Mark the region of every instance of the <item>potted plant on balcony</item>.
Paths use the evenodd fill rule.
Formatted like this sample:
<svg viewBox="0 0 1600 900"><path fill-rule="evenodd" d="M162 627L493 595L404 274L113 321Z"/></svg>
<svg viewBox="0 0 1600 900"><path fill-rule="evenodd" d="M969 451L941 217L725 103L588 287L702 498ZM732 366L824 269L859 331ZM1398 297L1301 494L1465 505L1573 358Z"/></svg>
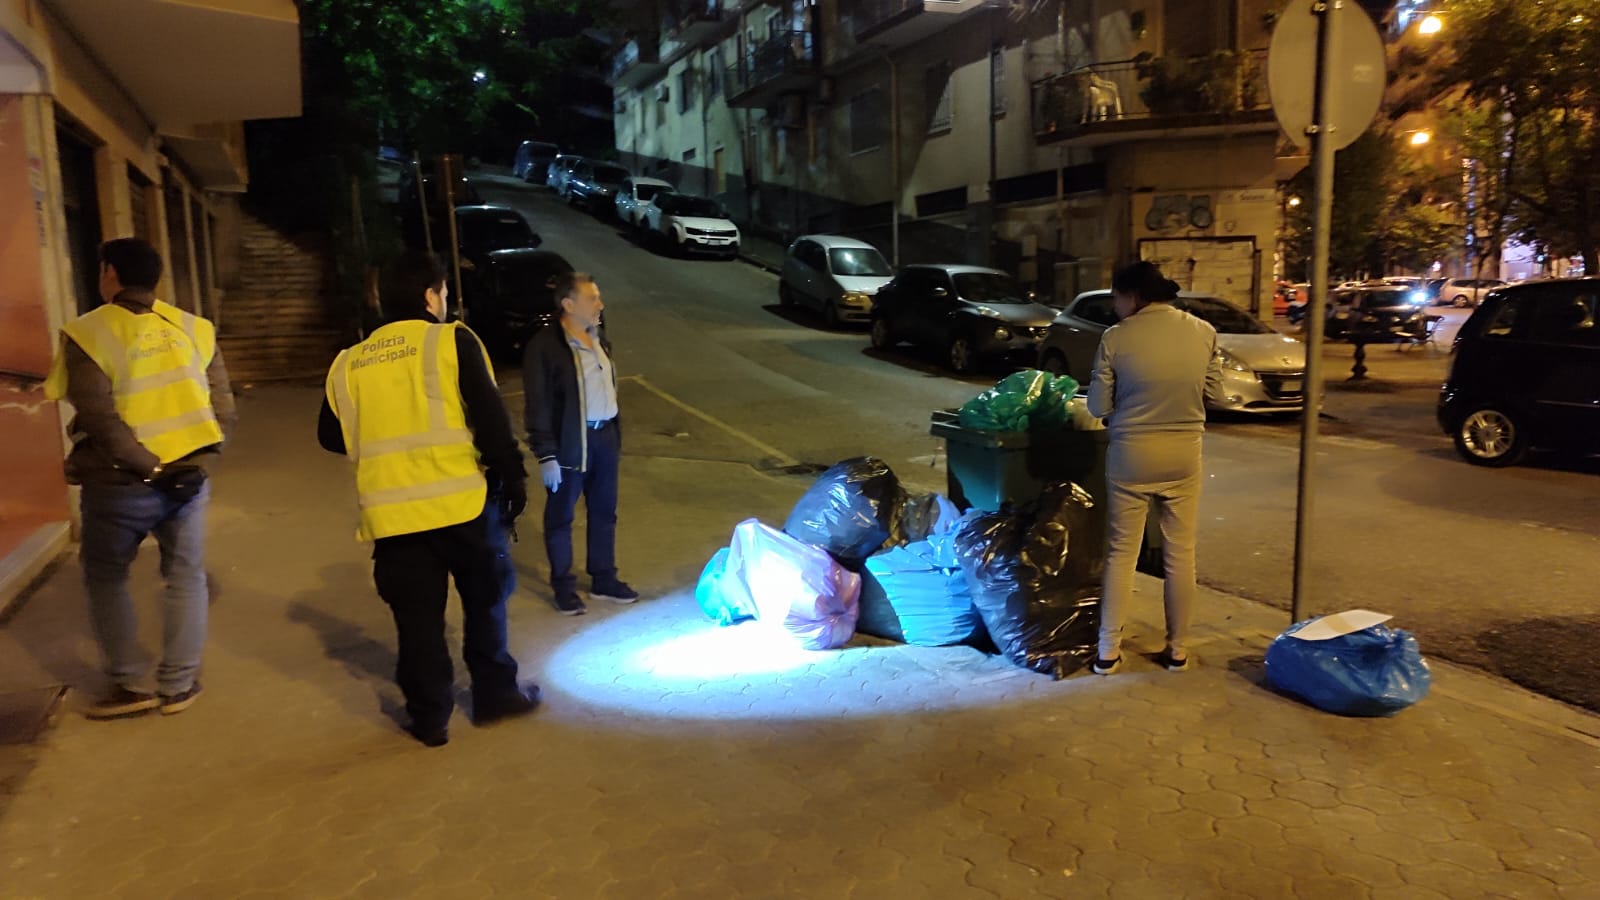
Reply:
<svg viewBox="0 0 1600 900"><path fill-rule="evenodd" d="M1138 76L1146 82L1139 95L1151 113L1158 116L1226 112L1239 109L1242 101L1241 64L1244 55L1234 50L1220 50L1206 55L1186 58L1158 57L1142 54L1134 59ZM1258 92L1257 79L1251 79L1250 91L1252 97Z"/></svg>

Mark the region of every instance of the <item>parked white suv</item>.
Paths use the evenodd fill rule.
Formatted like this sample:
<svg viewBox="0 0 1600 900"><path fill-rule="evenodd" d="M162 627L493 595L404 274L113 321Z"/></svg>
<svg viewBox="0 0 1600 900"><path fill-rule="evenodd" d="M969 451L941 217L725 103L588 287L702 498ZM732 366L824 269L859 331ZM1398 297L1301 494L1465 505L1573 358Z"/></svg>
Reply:
<svg viewBox="0 0 1600 900"><path fill-rule="evenodd" d="M680 255L699 254L713 255L731 259L738 255L741 234L720 204L712 199L663 191L656 194L643 208L645 238L652 237L664 243Z"/></svg>
<svg viewBox="0 0 1600 900"><path fill-rule="evenodd" d="M1507 282L1495 279L1449 279L1440 289L1436 302L1440 305L1450 305L1461 308L1478 306L1486 295L1492 291L1507 285Z"/></svg>

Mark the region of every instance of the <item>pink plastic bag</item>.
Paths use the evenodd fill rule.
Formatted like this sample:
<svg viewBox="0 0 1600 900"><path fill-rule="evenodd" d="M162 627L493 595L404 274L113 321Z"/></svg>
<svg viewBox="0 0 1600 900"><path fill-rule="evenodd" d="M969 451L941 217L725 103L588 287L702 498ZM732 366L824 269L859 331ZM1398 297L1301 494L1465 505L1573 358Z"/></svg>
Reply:
<svg viewBox="0 0 1600 900"><path fill-rule="evenodd" d="M843 568L822 549L800 541L755 519L748 519L734 528L722 590L748 595L758 613L757 620L789 632L807 650L833 649L846 644L854 632L859 610L860 576Z"/></svg>

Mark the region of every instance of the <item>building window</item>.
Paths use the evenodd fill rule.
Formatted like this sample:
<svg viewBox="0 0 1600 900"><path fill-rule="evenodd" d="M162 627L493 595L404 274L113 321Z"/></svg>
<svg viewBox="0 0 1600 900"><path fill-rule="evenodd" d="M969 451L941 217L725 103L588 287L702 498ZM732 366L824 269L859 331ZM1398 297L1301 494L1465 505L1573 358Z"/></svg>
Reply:
<svg viewBox="0 0 1600 900"><path fill-rule="evenodd" d="M1215 50L1230 47L1235 4L1226 0L1164 0L1162 25L1165 56L1182 58L1203 55Z"/></svg>
<svg viewBox="0 0 1600 900"><path fill-rule="evenodd" d="M948 60L929 67L925 75L925 97L928 120L928 134L939 134L949 131L952 126L952 95L953 89L952 68Z"/></svg>
<svg viewBox="0 0 1600 900"><path fill-rule="evenodd" d="M707 97L708 99L720 96L722 92L722 82L724 74L724 66L722 53L720 48L715 48L708 54Z"/></svg>
<svg viewBox="0 0 1600 900"><path fill-rule="evenodd" d="M991 94L991 115L996 117L1005 115L1006 109L1004 51L1004 47L996 47L991 50L990 58Z"/></svg>
<svg viewBox="0 0 1600 900"><path fill-rule="evenodd" d="M691 92L694 85L694 69L686 67L679 75L678 86L678 113L687 113L692 105L692 99Z"/></svg>
<svg viewBox="0 0 1600 900"><path fill-rule="evenodd" d="M877 86L852 97L849 107L849 137L851 154L859 154L875 150L883 145L887 122L883 92Z"/></svg>
<svg viewBox="0 0 1600 900"><path fill-rule="evenodd" d="M682 162L687 163L692 163L696 159L697 151L695 148L690 148L682 152Z"/></svg>

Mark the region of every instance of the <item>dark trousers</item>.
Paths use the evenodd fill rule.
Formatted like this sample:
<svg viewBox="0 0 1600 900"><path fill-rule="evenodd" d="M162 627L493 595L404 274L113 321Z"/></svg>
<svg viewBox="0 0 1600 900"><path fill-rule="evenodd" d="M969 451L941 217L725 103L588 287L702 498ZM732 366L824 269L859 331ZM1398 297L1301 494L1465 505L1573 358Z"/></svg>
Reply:
<svg viewBox="0 0 1600 900"><path fill-rule="evenodd" d="M616 579L615 547L620 453L620 431L614 419L602 427L588 430L588 469L585 473L563 469L561 486L555 491L547 493L543 524L545 545L551 569L551 585L556 592L575 591L577 581L572 572L573 560L572 529L578 497L583 496L588 519L586 569L594 584L606 584Z"/></svg>
<svg viewBox="0 0 1600 900"><path fill-rule="evenodd" d="M491 497L478 519L430 531L377 539L374 551L374 578L379 594L392 610L398 634L397 680L413 722L424 728L445 727L453 709L453 667L445 636L445 615L449 578L453 576L463 609L463 656L471 677L475 710L494 704L517 691L517 664L507 649L506 603L516 583L497 501Z"/></svg>

